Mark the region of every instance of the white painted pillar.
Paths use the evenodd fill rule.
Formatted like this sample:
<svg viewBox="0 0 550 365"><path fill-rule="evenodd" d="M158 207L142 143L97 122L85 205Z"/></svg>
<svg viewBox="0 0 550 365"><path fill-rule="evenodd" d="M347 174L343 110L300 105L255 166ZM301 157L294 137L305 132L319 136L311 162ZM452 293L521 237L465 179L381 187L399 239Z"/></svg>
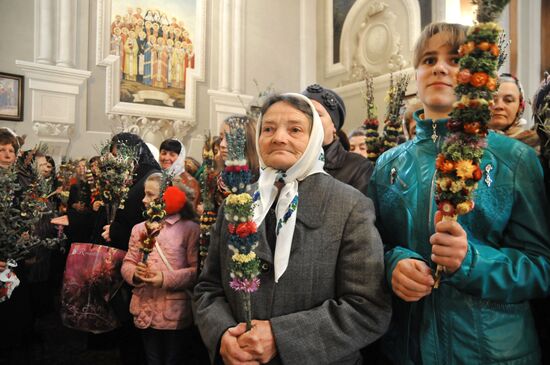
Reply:
<svg viewBox="0 0 550 365"><path fill-rule="evenodd" d="M316 81L317 76L316 47L316 42L317 36L316 31L317 23L316 25L317 4L316 0L301 0L300 3L300 83L300 90L304 89L309 85Z"/></svg>
<svg viewBox="0 0 550 365"><path fill-rule="evenodd" d="M243 40L244 28L243 16L244 4L244 0L234 0L233 12L232 37L232 92L240 94L243 90L242 81L243 59L243 55L244 51L243 47L244 43Z"/></svg>
<svg viewBox="0 0 550 365"><path fill-rule="evenodd" d="M59 0L58 5L58 21L59 25L58 40L58 45L56 65L62 67L67 67L71 68L75 66L76 32L77 34L76 21L76 10L77 2L73 0Z"/></svg>
<svg viewBox="0 0 550 365"><path fill-rule="evenodd" d="M54 38L55 34L54 23L54 4L53 0L38 0L38 25L39 29L37 34L38 36L38 43L36 61L37 63L46 64L54 64Z"/></svg>
<svg viewBox="0 0 550 365"><path fill-rule="evenodd" d="M221 23L220 32L221 30L220 39L221 42L220 47L221 50L220 55L220 67L219 90L229 92L230 88L231 53L231 35L232 31L231 27L232 7L232 0L223 0L221 10Z"/></svg>
<svg viewBox="0 0 550 365"><path fill-rule="evenodd" d="M538 87L541 81L541 77L540 73L541 67L541 51L540 47L541 41L541 0L532 0L530 1L517 1L518 6L517 10L518 14L518 35L519 39L517 40L518 52L517 75L518 79L522 82L526 99L531 99ZM531 108L527 107L523 117L528 121L528 126L532 125Z"/></svg>

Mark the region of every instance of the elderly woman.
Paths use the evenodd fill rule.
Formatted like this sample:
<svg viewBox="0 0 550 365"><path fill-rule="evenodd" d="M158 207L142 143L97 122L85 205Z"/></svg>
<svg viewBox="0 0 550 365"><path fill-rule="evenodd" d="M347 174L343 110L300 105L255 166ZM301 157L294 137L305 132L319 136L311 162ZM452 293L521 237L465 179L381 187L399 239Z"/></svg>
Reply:
<svg viewBox="0 0 550 365"><path fill-rule="evenodd" d="M337 136L345 121L346 111L345 105L341 97L332 90L323 87L317 84L314 84L307 87L302 93L311 100L322 122L323 132L323 147L325 155L325 162L324 169L333 177L357 189L366 195L368 186L373 169L373 165L367 158L362 158L355 153L346 151L341 141Z"/></svg>
<svg viewBox="0 0 550 365"><path fill-rule="evenodd" d="M379 338L386 330L390 315L390 302L383 276L382 242L374 225L373 203L358 191L324 173L323 132L321 121L311 101L298 93L271 96L263 106L257 139L261 166L254 220L258 225L259 243L255 251L261 262L260 289L252 294L253 328L247 333L238 293L231 289L228 265L233 252L228 248L228 223L225 218L217 220L204 270L195 289L196 321L214 362L220 356L226 363L315 364L357 364L360 359L359 349Z"/></svg>
<svg viewBox="0 0 550 365"><path fill-rule="evenodd" d="M538 150L538 138L536 132L532 130L525 130L526 121L522 117L525 107L525 101L522 87L518 79L510 74L504 73L499 76L499 81L500 85L497 94L494 99L494 104L492 108L492 116L489 127L495 131L521 141Z"/></svg>

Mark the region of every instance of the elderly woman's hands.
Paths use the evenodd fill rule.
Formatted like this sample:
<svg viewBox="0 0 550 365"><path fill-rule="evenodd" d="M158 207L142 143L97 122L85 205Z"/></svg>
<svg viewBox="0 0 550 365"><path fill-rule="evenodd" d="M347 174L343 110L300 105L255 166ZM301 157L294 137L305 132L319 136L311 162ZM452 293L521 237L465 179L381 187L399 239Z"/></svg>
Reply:
<svg viewBox="0 0 550 365"><path fill-rule="evenodd" d="M254 356L254 358L263 364L268 362L275 357L277 351L270 321L266 320L252 320L252 329L249 331L244 333L238 337L238 343L241 348ZM242 323L237 326L237 328L241 326L246 328L246 324Z"/></svg>
<svg viewBox="0 0 550 365"><path fill-rule="evenodd" d="M252 320L252 330L246 332L246 323L241 323L235 327L228 329L222 337L220 353L226 364L262 364L267 363L274 358L277 353L275 341L272 330L270 321L266 320Z"/></svg>
<svg viewBox="0 0 550 365"><path fill-rule="evenodd" d="M252 365L259 364L259 361L255 360L253 355L241 348L238 342L238 337L246 332L246 326L242 323L237 326L230 328L223 334L221 339L220 354L225 364L233 365L242 364L248 364Z"/></svg>

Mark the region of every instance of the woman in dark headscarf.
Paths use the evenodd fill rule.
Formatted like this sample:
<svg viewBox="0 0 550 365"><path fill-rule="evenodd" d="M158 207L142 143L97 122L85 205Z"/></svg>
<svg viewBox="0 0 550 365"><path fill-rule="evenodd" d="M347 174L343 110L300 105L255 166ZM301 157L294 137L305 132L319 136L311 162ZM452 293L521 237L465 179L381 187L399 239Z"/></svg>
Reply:
<svg viewBox="0 0 550 365"><path fill-rule="evenodd" d="M137 152L137 162L134 171L134 178L126 199L123 209L118 209L116 213L115 220L109 225L103 226L103 233L100 235L107 241L109 246L115 247L120 249L127 250L131 231L134 225L144 221L143 212L144 206L142 201L144 197L144 185L145 181L150 174L161 171L160 167L153 155L142 139L135 134L123 132L115 135L111 141L111 153L116 154L118 148L122 145L132 148L136 148Z"/></svg>
<svg viewBox="0 0 550 365"><path fill-rule="evenodd" d="M322 121L324 130L323 147L325 154L325 163L324 167L325 171L338 180L352 186L366 195L368 185L373 169L373 165L368 159L353 153L346 151L342 138L337 136L345 121L346 110L345 105L341 97L336 93L317 84L313 84L308 87L301 93L312 101Z"/></svg>

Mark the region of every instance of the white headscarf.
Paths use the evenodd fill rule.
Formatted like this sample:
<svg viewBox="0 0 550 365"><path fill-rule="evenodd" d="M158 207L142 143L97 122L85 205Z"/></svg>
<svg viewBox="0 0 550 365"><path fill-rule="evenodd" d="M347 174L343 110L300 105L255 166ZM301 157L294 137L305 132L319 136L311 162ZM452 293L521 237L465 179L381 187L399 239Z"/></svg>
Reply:
<svg viewBox="0 0 550 365"><path fill-rule="evenodd" d="M156 161L159 162L159 150L153 144L146 142L145 143L146 145Z"/></svg>
<svg viewBox="0 0 550 365"><path fill-rule="evenodd" d="M254 209L254 222L259 226L266 216L270 208L277 197L278 189L274 184L279 181L284 183L279 195L275 211L277 220L276 233L276 245L274 257L274 267L275 281L276 283L287 269L295 227L298 207L298 183L311 175L318 173L326 173L323 169L324 163L324 153L322 147L324 134L321 120L314 106L308 98L300 94L288 93L283 96L292 96L305 101L309 104L313 115L313 121L308 144L304 153L295 164L286 171L282 171L266 166L259 152L260 147L258 143L263 116L260 117L260 123L257 129L256 136L260 166L261 167L256 202Z"/></svg>
<svg viewBox="0 0 550 365"><path fill-rule="evenodd" d="M185 168L186 150L182 142L176 139L177 142L180 143L181 149L177 159L176 160L168 169L168 174L173 177L178 176L184 172Z"/></svg>

